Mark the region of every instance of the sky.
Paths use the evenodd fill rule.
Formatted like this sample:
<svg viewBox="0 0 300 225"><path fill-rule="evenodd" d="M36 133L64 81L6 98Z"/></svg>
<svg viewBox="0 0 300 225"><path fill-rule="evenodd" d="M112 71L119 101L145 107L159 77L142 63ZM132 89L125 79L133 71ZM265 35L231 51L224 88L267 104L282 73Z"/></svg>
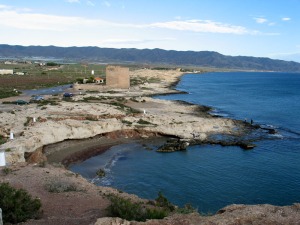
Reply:
<svg viewBox="0 0 300 225"><path fill-rule="evenodd" d="M0 0L0 44L21 45L27 46L32 45L46 46L51 45L67 47L72 46L92 46L116 48L123 48L152 49L157 48L169 50L192 51L215 51L225 55L237 56L241 55L246 56L265 57L300 62L300 0L42 0Z"/></svg>

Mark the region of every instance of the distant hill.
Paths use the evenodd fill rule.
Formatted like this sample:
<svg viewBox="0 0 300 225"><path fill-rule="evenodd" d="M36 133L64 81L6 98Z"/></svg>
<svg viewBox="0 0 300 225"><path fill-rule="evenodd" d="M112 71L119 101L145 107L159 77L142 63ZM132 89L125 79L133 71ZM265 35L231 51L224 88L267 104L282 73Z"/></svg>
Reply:
<svg viewBox="0 0 300 225"><path fill-rule="evenodd" d="M300 63L280 60L275 60L268 58L264 58L241 56L226 56L217 52L205 51L201 51L197 52L193 51L170 51L159 49L149 50L151 49L118 49L110 48L88 47L66 47L44 46L30 46L28 47L22 46L0 45L0 57L4 58L7 57L43 57L50 58L48 57L61 58L67 60L79 60L110 63L126 63L149 64L164 64L180 66L186 66L209 67L234 69L249 70L281 71L300 72Z"/></svg>

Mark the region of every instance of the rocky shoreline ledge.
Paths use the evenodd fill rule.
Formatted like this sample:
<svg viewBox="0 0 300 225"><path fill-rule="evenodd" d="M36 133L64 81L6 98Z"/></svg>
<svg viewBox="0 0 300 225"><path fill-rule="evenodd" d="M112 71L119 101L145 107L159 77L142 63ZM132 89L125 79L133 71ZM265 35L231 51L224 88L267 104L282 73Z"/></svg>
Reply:
<svg viewBox="0 0 300 225"><path fill-rule="evenodd" d="M14 139L0 145L0 149L5 152L6 160L14 174L0 174L1 181L8 182L17 187L21 187L29 191L33 195L41 198L45 214L40 220L28 222L24 224L88 224L95 223L97 218L100 218L96 224L143 224L136 222L129 222L114 218L101 218L107 216L105 209L109 205L109 200L105 198L105 194L112 193L136 199L139 197L120 192L112 188L96 187L81 177L66 170L58 164L47 164L47 157L51 158L51 152L60 151L61 146L52 147L57 143L71 140L78 150L74 152L73 150L65 151L52 161L61 161L65 165L82 160L107 150L110 146L121 143L131 138L149 138L156 136L176 137L178 141L178 146L185 146L189 144L209 143L225 145L238 145L246 148L251 146L241 138L255 128L245 122L226 118L214 117L208 113L209 108L173 101L167 101L146 97L151 95L177 93L179 92L169 87L179 80L182 73L177 71L136 70L131 72L131 77L143 81L129 90L115 90L103 93L87 93L83 95L76 95L71 101L62 101L60 97L47 96L46 104L40 105L34 104L23 106L15 106L9 111L1 113L0 130L0 135L8 139L10 132L14 132ZM266 205L260 206L253 206L235 205L226 207L216 215L209 217L204 217L196 213L185 215L173 215L163 220L145 222L145 224L242 224L246 221L264 221L264 224L285 224L300 221L299 214L300 208L297 204L293 206L279 207ZM44 186L52 179L70 179L84 190L84 194L80 193L63 193L55 194L46 192ZM211 140L213 135L223 135L231 137L234 141ZM76 140L87 139L83 145L88 150L83 152ZM93 138L102 140L102 146L97 149L98 143L91 144ZM92 204L88 203L88 199L99 200ZM60 212L67 210L70 216ZM155 78L155 82L150 82L150 78ZM82 207L78 209L78 201ZM66 202L61 205L62 199Z"/></svg>
<svg viewBox="0 0 300 225"><path fill-rule="evenodd" d="M150 98L145 96L162 93L176 93L177 91L169 88L170 85L179 79L182 73L177 71L163 71L139 70L132 72L131 77L143 78L143 83L133 87L129 90L116 90L100 93L89 93L74 96L72 100L67 101L63 101L58 97L48 96L48 104L39 105L33 104L22 106L15 106L12 111L2 113L0 133L3 137L8 137L11 131L15 134L15 138L3 144L0 148L6 152L6 159L7 163L25 162L28 155L42 148L47 145L67 140L84 139L93 137L97 135L126 130L140 131L176 137L185 140L198 143L207 142L209 136L216 134L229 135L239 137L250 131L252 128L243 122L226 118L213 117L208 112L209 108L176 101L168 101ZM144 76L154 78L159 81L150 84Z"/></svg>

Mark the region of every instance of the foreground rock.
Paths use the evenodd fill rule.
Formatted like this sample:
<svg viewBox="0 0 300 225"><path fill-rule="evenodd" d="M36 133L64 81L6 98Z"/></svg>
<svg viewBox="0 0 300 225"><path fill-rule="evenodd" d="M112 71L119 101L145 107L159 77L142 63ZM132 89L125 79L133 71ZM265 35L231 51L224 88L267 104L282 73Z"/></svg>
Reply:
<svg viewBox="0 0 300 225"><path fill-rule="evenodd" d="M269 205L231 205L224 208L219 211L216 215L210 216L200 216L199 214L195 213L184 215L177 214L169 217L162 220L151 220L144 222L136 222L128 221L118 218L102 218L98 219L95 225L115 225L119 224L130 225L192 225L190 224L197 225L243 225L247 224L258 225L288 225L286 224L295 225L300 225L300 204L295 204L291 206L286 206L282 207Z"/></svg>

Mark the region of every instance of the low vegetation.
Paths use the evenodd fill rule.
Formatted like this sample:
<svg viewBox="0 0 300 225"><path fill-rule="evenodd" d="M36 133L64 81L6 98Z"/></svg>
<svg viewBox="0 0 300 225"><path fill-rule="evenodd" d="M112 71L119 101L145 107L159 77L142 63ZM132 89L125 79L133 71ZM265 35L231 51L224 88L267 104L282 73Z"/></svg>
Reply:
<svg viewBox="0 0 300 225"><path fill-rule="evenodd" d="M161 79L160 78L152 77L149 78L145 77L132 77L130 80L130 85L133 86L141 85L147 83L157 83L161 82Z"/></svg>
<svg viewBox="0 0 300 225"><path fill-rule="evenodd" d="M53 98L51 99L46 99L38 102L38 106L53 105L59 105L59 102L58 104L57 99Z"/></svg>
<svg viewBox="0 0 300 225"><path fill-rule="evenodd" d="M3 174L6 175L10 174L14 171L12 169L8 167L4 167L2 170ZM0 206L0 208L1 208L1 207Z"/></svg>
<svg viewBox="0 0 300 225"><path fill-rule="evenodd" d="M131 220L140 221L145 221L148 219L161 219L167 216L169 212L168 211L167 209L163 208L159 208L151 206L147 206L141 202L133 202L129 199L119 197L115 195L111 195L109 198L111 202L111 204L108 209L110 216L114 217L118 217L131 221Z"/></svg>
<svg viewBox="0 0 300 225"><path fill-rule="evenodd" d="M168 209L169 211L173 211L175 210L175 206L164 196L163 195L161 191L158 194L157 198L155 200L156 206Z"/></svg>
<svg viewBox="0 0 300 225"><path fill-rule="evenodd" d="M148 121L141 119L140 118L137 122L138 124L143 125L156 125Z"/></svg>
<svg viewBox="0 0 300 225"><path fill-rule="evenodd" d="M34 219L38 218L41 214L40 207L41 209L41 202L38 198L33 198L28 192L22 189L16 189L12 187L7 183L0 183L0 207L2 211L3 220L4 224L12 223L14 224L24 222L30 219Z"/></svg>
<svg viewBox="0 0 300 225"><path fill-rule="evenodd" d="M123 103L117 102L109 102L111 103L106 102L106 104L108 104L116 106L117 108L118 109L123 111L127 114L135 114L140 113L140 111L128 106L124 105Z"/></svg>
<svg viewBox="0 0 300 225"><path fill-rule="evenodd" d="M59 180L52 180L48 182L45 186L46 190L50 191L48 192L59 193L67 192L78 191L83 191L79 189L76 184L67 180L61 179L57 179Z"/></svg>
<svg viewBox="0 0 300 225"><path fill-rule="evenodd" d="M162 219L172 213L179 213L186 214L196 212L196 211L190 204L186 204L183 208L179 208L174 205L160 192L159 192L157 197L154 201L150 201L146 203L140 201L136 202L131 200L127 198L123 198L119 196L115 195L109 195L108 197L112 204L108 207L108 211L111 217L119 217L130 221L134 220L135 221L145 221L149 219Z"/></svg>
<svg viewBox="0 0 300 225"><path fill-rule="evenodd" d="M5 142L6 144L7 139L0 135L0 145L4 144Z"/></svg>
<svg viewBox="0 0 300 225"><path fill-rule="evenodd" d="M83 84L85 79L85 83L94 83L95 81L95 77L94 76L90 76L90 77L81 78L77 78L76 81L77 82L80 84Z"/></svg>
<svg viewBox="0 0 300 225"><path fill-rule="evenodd" d="M92 121L98 121L98 120L97 116L92 115L88 115L84 118L87 120Z"/></svg>
<svg viewBox="0 0 300 225"><path fill-rule="evenodd" d="M0 98L5 98L18 95L21 93L13 89L23 90L43 88L66 84L70 84L75 82L77 77L89 77L91 73L91 70L94 70L96 76L104 76L105 72L105 65L87 64L72 64L60 65L54 62L49 62L44 66L40 66L36 64L28 64L20 63L16 65L9 65L1 64L1 68L6 69L12 69L16 72L23 72L27 75L20 76L16 75L0 75ZM57 67L55 69L52 67Z"/></svg>
<svg viewBox="0 0 300 225"><path fill-rule="evenodd" d="M26 122L25 120L24 125L25 127L29 125L33 120L33 118L31 117L26 117Z"/></svg>
<svg viewBox="0 0 300 225"><path fill-rule="evenodd" d="M128 125L132 125L132 122L130 121L124 120L120 121L124 124Z"/></svg>
<svg viewBox="0 0 300 225"><path fill-rule="evenodd" d="M15 91L10 88L1 88L0 91L0 99L3 98L11 97L12 96L16 96L20 95L21 92Z"/></svg>

